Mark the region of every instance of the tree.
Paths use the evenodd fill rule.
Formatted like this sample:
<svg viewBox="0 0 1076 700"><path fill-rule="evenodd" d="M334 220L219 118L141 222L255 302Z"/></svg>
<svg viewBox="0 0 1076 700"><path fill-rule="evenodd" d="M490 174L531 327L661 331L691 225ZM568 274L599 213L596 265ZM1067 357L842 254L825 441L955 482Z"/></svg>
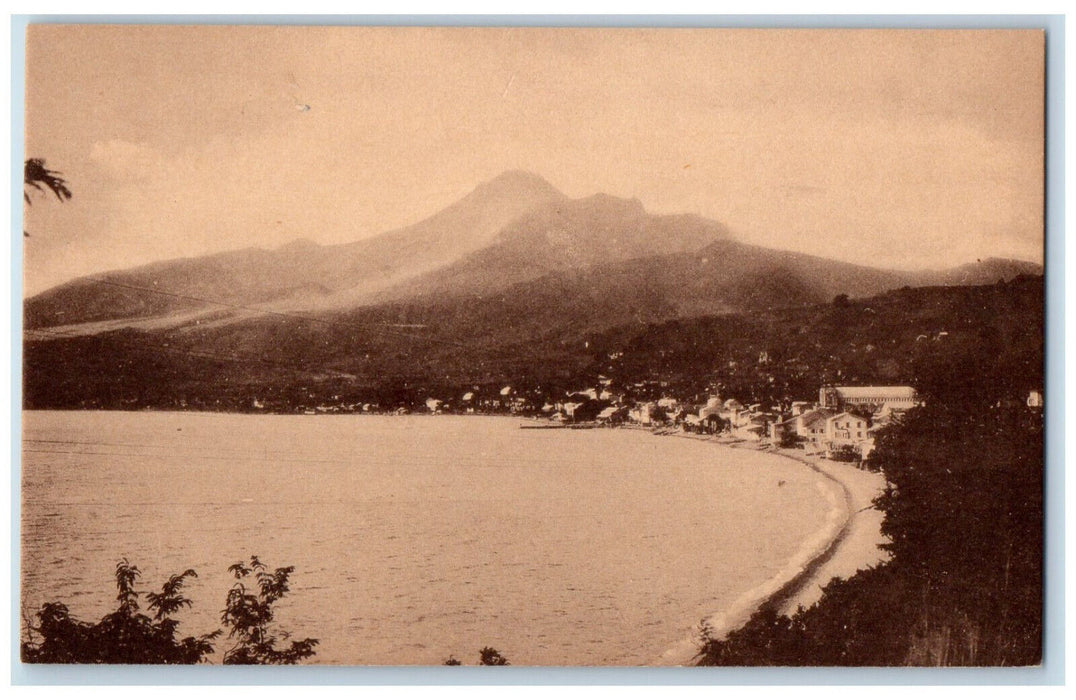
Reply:
<svg viewBox="0 0 1076 700"><path fill-rule="evenodd" d="M230 665L248 665L252 664L281 665L294 664L315 654L314 648L318 643L318 639L308 638L292 642L289 647L277 648L277 636L270 628L274 618L273 605L289 591L289 578L295 567L279 568L270 573L265 565L255 556L251 556L249 566L240 561L228 568L237 581L229 592L221 620L230 629L228 637L236 640L236 644L224 654L224 663ZM252 574L257 584L256 592L249 591L244 583Z"/></svg>
<svg viewBox="0 0 1076 700"><path fill-rule="evenodd" d="M47 187L61 202L72 198L72 194L60 172L50 170L46 167L44 159L32 158L25 161L24 168L24 199L27 205L32 204L30 194L25 188L29 187L43 193ZM28 233L24 230L24 237L29 237Z"/></svg>
<svg viewBox="0 0 1076 700"><path fill-rule="evenodd" d="M940 658L956 664L1037 664L1041 658L1043 562L1043 418L1030 411L960 402L950 406L938 401L908 412L902 425L881 434L871 462L885 474L889 486L875 504L886 513L881 530L891 540L887 547L898 570L916 591L913 621L918 641L911 650L912 663L931 663Z"/></svg>
<svg viewBox="0 0 1076 700"><path fill-rule="evenodd" d="M851 445L840 445L830 449L830 457L833 461L848 462L857 462L861 460L861 454L858 447Z"/></svg>
<svg viewBox="0 0 1076 700"><path fill-rule="evenodd" d="M59 602L46 603L35 615L37 623L27 622L26 636L21 646L22 661L30 663L192 664L206 661L214 651L213 641L223 634L219 629L197 637L177 638L178 621L172 615L193 604L182 592L188 580L198 576L193 569L171 576L158 593L142 593L134 588L142 572L124 558L116 565L116 579L118 608L95 624L83 622L71 617L67 606ZM236 644L224 654L224 664L294 664L313 655L318 640L309 638L293 642L287 647L277 648L277 634L270 629L274 618L273 605L288 592L288 581L294 567L279 568L271 572L256 556L251 556L249 566L240 562L228 568L238 580L229 592L222 618ZM257 580L257 593L249 593L242 581L252 575ZM140 599L145 596L148 615L140 611Z"/></svg>
<svg viewBox="0 0 1076 700"><path fill-rule="evenodd" d="M202 663L213 650L213 640L220 635L220 629L198 637L176 638L178 622L171 615L184 607L190 607L191 603L181 592L188 579L198 577L192 569L170 577L159 593L145 594L151 616L140 613L139 593L134 587L142 572L124 558L116 565L116 577L118 608L96 624L85 623L72 618L66 605L56 602L45 604L36 614L38 625L28 625L28 637L21 646L22 660L28 663L188 664ZM40 635L41 641L35 641L35 635Z"/></svg>
<svg viewBox="0 0 1076 700"><path fill-rule="evenodd" d="M484 666L506 666L510 665L507 659L503 656L495 649L491 647L483 647L479 653L479 665ZM451 654L442 664L446 666L460 666L463 664L453 656Z"/></svg>
<svg viewBox="0 0 1076 700"><path fill-rule="evenodd" d="M495 649L491 647L485 647L480 650L480 665L487 666L505 666L510 665L507 659L503 656Z"/></svg>
<svg viewBox="0 0 1076 700"><path fill-rule="evenodd" d="M779 447L789 449L800 447L806 440L791 430L786 430L780 434L778 441Z"/></svg>
<svg viewBox="0 0 1076 700"><path fill-rule="evenodd" d="M24 170L24 187L30 187L40 192L44 192L47 187L61 202L72 199L72 194L60 172L50 170L46 167L44 159L32 158L25 161ZM27 204L31 204L30 194L24 190L24 199Z"/></svg>

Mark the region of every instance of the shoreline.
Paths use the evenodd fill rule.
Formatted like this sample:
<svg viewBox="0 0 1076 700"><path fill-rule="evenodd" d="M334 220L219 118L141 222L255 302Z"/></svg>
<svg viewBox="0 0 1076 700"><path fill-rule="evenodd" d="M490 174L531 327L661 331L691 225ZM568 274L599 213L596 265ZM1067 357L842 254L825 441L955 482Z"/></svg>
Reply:
<svg viewBox="0 0 1076 700"><path fill-rule="evenodd" d="M848 578L857 571L883 562L887 558L879 546L885 541L879 530L882 514L870 507L874 496L884 488L884 477L848 464L810 457L792 450L771 449L765 451L801 463L826 480L817 484L829 506L823 525L805 539L798 550L781 569L765 581L742 594L725 608L703 619L688 638L681 640L661 654L652 665L659 666L694 666L700 658L701 634L704 627L714 639L722 639L743 626L756 612L769 608L783 615L793 615L799 607L809 608L822 596L822 588L834 577ZM710 437L674 434L679 437L711 442L732 449L747 449Z"/></svg>
<svg viewBox="0 0 1076 700"><path fill-rule="evenodd" d="M740 628L759 610L775 607L779 614L791 615L801 606L810 608L821 596L821 588L835 576L847 578L859 570L884 561L885 557L877 547L883 540L880 533L881 513L870 509L870 501L884 486L884 478L879 474L864 471L848 463L833 462L795 450L760 447L758 443L725 436L699 435L672 429L656 429L629 424L612 428L643 432L662 437L671 436L705 442L732 449L769 453L796 461L811 469L819 478L814 484L828 505L822 524L805 537L791 556L777 571L692 627L690 633L647 665L652 666L692 666L700 659L700 634L704 626L713 638L720 639ZM519 416L476 414L444 414L460 418L480 417L519 420ZM432 414L415 413L402 416L390 414L346 414L399 418L436 417ZM205 411L166 411L161 413L213 416L219 412ZM230 415L275 415L235 413Z"/></svg>

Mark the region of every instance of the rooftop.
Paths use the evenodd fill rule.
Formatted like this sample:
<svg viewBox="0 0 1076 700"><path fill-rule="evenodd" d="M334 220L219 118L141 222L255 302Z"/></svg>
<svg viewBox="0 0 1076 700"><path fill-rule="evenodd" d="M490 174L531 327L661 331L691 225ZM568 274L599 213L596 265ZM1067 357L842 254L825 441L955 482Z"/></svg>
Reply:
<svg viewBox="0 0 1076 700"><path fill-rule="evenodd" d="M844 397L851 398L865 398L881 396L914 398L916 395L916 391L913 387L907 386L838 386L833 388Z"/></svg>

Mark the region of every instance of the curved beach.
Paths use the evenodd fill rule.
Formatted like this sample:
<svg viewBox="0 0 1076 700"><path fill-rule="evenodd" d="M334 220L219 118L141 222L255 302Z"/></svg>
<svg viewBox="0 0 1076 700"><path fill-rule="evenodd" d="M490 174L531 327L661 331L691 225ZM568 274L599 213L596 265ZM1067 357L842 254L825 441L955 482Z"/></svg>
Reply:
<svg viewBox="0 0 1076 700"><path fill-rule="evenodd" d="M681 641L663 653L653 664L663 666L691 666L698 660L701 634L704 628L712 638L721 639L745 624L756 611L767 605L776 606L781 614L791 615L799 608L812 606L822 596L822 587L834 577L847 578L859 571L884 561L887 556L880 546L886 541L880 531L882 514L872 507L872 501L885 487L883 475L859 469L850 464L804 456L801 451L772 449L772 453L800 462L820 475L822 479L816 484L829 506L824 524L805 539L797 551L775 575L738 597L730 606L704 619L693 635ZM725 448L734 449L732 445L724 443Z"/></svg>

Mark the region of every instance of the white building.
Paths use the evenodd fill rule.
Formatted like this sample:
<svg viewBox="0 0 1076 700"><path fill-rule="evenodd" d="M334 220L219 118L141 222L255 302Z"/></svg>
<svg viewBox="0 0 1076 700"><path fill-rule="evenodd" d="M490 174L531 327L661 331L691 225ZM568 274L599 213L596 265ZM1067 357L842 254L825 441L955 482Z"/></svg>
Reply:
<svg viewBox="0 0 1076 700"><path fill-rule="evenodd" d="M656 412L657 404L653 402L649 402L640 404L633 408L629 414L630 419L638 423L645 425L649 425L654 422L653 415Z"/></svg>
<svg viewBox="0 0 1076 700"><path fill-rule="evenodd" d="M802 413L794 418L795 430L796 434L816 446L820 446L826 438L826 428L828 421L835 413L827 409L817 409Z"/></svg>
<svg viewBox="0 0 1076 700"><path fill-rule="evenodd" d="M846 412L828 417L825 424L825 436L831 445L857 445L868 439L869 421L861 416Z"/></svg>

